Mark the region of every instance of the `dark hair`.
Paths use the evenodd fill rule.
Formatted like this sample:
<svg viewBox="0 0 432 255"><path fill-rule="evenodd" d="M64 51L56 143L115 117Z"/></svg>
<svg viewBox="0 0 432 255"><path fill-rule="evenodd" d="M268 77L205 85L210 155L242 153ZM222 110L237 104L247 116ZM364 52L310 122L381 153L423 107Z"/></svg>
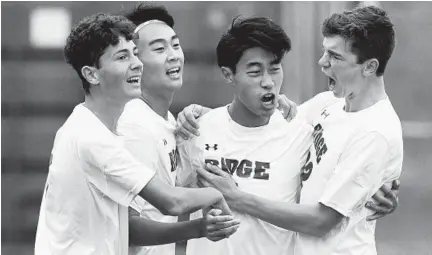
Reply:
<svg viewBox="0 0 432 255"><path fill-rule="evenodd" d="M392 22L385 11L374 6L369 6L365 7L360 7L353 10L334 14L323 22L322 33L325 37L340 36L351 43L351 52L357 55L358 59L357 63L364 63L367 59L376 58L379 62L379 66L376 72L377 76L383 75L388 61L391 56L395 46L395 33Z"/></svg>
<svg viewBox="0 0 432 255"><path fill-rule="evenodd" d="M91 66L100 67L99 59L109 45L118 45L120 37L124 37L128 41L132 39L133 31L135 27L133 23L126 19L125 17L103 13L98 13L85 18L78 23L72 30L66 41L66 45L64 49L64 54L66 62L72 66L78 74L82 81L83 87L86 94L90 94L90 85L86 79L82 75L81 70L83 66Z"/></svg>
<svg viewBox="0 0 432 255"><path fill-rule="evenodd" d="M152 20L159 20L164 22L173 29L174 25L174 20L172 16L171 16L163 5L157 5L149 3L141 3L134 8L131 12L123 14L127 18L137 26L147 21Z"/></svg>
<svg viewBox="0 0 432 255"><path fill-rule="evenodd" d="M265 17L255 17L240 19L237 17L232 22L231 26L225 34L221 38L217 46L217 59L219 67L225 66L230 68L234 72L236 72L236 66L241 57L246 50L255 47L259 47L273 53L278 63L281 61L285 53L289 52L291 48L291 41L282 28L270 19Z"/></svg>

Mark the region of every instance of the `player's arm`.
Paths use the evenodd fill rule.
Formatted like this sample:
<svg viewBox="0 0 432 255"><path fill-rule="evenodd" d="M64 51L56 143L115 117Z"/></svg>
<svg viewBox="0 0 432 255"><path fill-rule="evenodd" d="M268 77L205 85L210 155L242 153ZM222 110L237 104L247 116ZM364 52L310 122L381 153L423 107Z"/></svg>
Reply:
<svg viewBox="0 0 432 255"><path fill-rule="evenodd" d="M177 121L176 134L183 138L185 140L191 139L194 136L199 136L199 125L197 119L205 114L211 110L211 108L205 107L197 104L193 104L186 107L178 114ZM279 111L283 114L284 118L288 121L292 120L296 116L297 112L297 104L289 99L284 95L279 95L277 99L277 103Z"/></svg>
<svg viewBox="0 0 432 255"><path fill-rule="evenodd" d="M240 191L225 172L214 166L206 166L210 172L198 170L200 182L207 186L214 186L223 193L231 207L238 211L252 215L282 228L318 237L326 235L333 228L345 217L351 217L354 211L362 207L365 203L378 189L383 176L384 168L383 162L388 158L388 146L386 142L381 136L374 133L369 133L355 138L342 155L333 175L328 182L319 203L308 205L272 201Z"/></svg>
<svg viewBox="0 0 432 255"><path fill-rule="evenodd" d="M138 213L133 209L129 207L129 240L131 245L143 246L167 244L197 238L206 237L213 241L217 241L226 238L235 233L239 226L239 222L229 215L221 215L221 211L216 209L212 210L202 218L190 221L171 223L163 223L140 217Z"/></svg>
<svg viewBox="0 0 432 255"><path fill-rule="evenodd" d="M141 197L154 206L164 214L177 216L182 214L194 212L199 209L213 205L221 209L226 213L229 213L229 209L220 192L212 188L203 190L174 187L160 180L159 176L154 176L139 193ZM149 131L142 127L133 124L123 123L119 123L118 129L120 133L124 135L124 145L134 158L144 165L146 168L140 171L154 172L158 166L157 159L159 158L158 149L158 142Z"/></svg>

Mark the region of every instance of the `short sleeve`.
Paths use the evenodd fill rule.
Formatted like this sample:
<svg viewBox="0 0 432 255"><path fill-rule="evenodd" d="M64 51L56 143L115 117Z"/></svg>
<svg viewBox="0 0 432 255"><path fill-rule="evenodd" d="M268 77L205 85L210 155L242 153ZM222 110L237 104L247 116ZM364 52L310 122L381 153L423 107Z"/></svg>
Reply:
<svg viewBox="0 0 432 255"><path fill-rule="evenodd" d="M387 164L389 160L389 149L388 144L382 135L376 132L364 132L357 135L350 140L340 158L332 175L326 185L326 187L320 201L323 204L334 209L346 217L351 217L356 210L363 207L366 202L379 188L383 183Z"/></svg>
<svg viewBox="0 0 432 255"><path fill-rule="evenodd" d="M83 161L84 165L83 167L87 176L88 181L104 194L123 206L129 206L131 202L153 177L155 172L138 162L124 147L121 141L113 136L93 136L87 135L85 139L81 139L78 143L78 152L80 157Z"/></svg>
<svg viewBox="0 0 432 255"><path fill-rule="evenodd" d="M145 166L151 169L157 170L159 159L158 144L156 140L152 134L146 129L142 127L136 125L130 124L120 124L119 122L118 132L122 135L125 147L132 155L137 160Z"/></svg>
<svg viewBox="0 0 432 255"><path fill-rule="evenodd" d="M199 148L196 143L197 139L195 138L187 141L177 137L177 148L179 155L179 162L177 170L176 186L195 186L197 179L197 173L196 168L202 168L204 163L203 152Z"/></svg>

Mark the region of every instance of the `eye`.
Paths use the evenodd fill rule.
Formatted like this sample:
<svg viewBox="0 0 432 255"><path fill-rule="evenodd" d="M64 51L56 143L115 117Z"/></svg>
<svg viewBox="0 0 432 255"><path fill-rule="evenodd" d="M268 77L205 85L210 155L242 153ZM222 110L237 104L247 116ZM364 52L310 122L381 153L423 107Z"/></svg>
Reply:
<svg viewBox="0 0 432 255"><path fill-rule="evenodd" d="M157 51L164 51L165 49L165 47L158 47L153 50Z"/></svg>
<svg viewBox="0 0 432 255"><path fill-rule="evenodd" d="M252 76L258 76L259 75L261 71L259 70L255 70L257 71L249 71L246 73Z"/></svg>
<svg viewBox="0 0 432 255"><path fill-rule="evenodd" d="M123 60L124 60L128 57L124 54L117 57L119 58L116 59Z"/></svg>
<svg viewBox="0 0 432 255"><path fill-rule="evenodd" d="M280 71L280 67L273 67L275 68L271 68L270 71L270 72L275 73Z"/></svg>

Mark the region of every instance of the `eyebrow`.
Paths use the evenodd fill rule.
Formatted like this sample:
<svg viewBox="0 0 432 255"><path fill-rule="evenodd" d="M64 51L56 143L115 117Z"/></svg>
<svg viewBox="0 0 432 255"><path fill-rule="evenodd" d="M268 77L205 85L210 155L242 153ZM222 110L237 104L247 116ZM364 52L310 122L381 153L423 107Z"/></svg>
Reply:
<svg viewBox="0 0 432 255"><path fill-rule="evenodd" d="M344 57L342 55L332 50L326 50L333 55L341 57Z"/></svg>
<svg viewBox="0 0 432 255"><path fill-rule="evenodd" d="M257 67L261 67L262 65L262 63L258 62L249 62L251 63L247 63L246 68L255 67L256 66Z"/></svg>
<svg viewBox="0 0 432 255"><path fill-rule="evenodd" d="M167 40L160 38L158 39L156 39L149 42L149 44L150 46L156 43L163 43ZM179 39L178 38L178 36L177 35L173 35L171 38L171 40Z"/></svg>
<svg viewBox="0 0 432 255"><path fill-rule="evenodd" d="M113 56L120 53L128 53L128 50L126 49L122 49L116 52L111 56Z"/></svg>

